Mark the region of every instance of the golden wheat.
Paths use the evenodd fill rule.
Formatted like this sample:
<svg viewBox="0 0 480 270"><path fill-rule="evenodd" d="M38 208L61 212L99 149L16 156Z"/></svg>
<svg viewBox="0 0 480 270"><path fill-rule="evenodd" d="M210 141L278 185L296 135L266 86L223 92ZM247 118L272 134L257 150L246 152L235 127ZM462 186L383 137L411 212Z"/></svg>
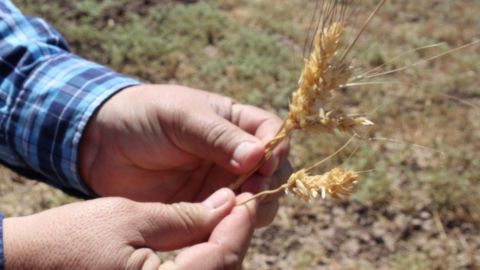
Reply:
<svg viewBox="0 0 480 270"><path fill-rule="evenodd" d="M264 196L278 193L284 190L288 195L290 193L303 200L309 202L319 197L325 199L327 193L334 199L339 199L351 195L352 188L357 184L357 180L359 176L356 172L349 170L345 170L337 167L321 175L310 175L307 169L302 169L292 174L288 179L287 183L274 190L267 191L259 193L242 203L242 205L254 199L260 198Z"/></svg>
<svg viewBox="0 0 480 270"><path fill-rule="evenodd" d="M317 32L314 40L313 49L308 59L305 59L305 64L298 83L298 88L292 95L292 101L289 107L289 113L282 126L275 137L266 144L265 149L264 157L257 167L248 174L241 176L230 188L236 189L271 156L275 147L292 134L293 131L302 129L329 132L336 130L351 132L361 126L366 126L373 125L373 122L364 117L356 117L347 115L341 108L331 108L326 110L332 97L334 92L344 86L351 77L352 73L350 65L335 61L335 57L341 45L342 38L344 31L344 25L340 22L334 22L327 28Z"/></svg>
<svg viewBox="0 0 480 270"><path fill-rule="evenodd" d="M299 198L308 202L319 197L319 193L324 200L327 192L332 198L338 199L344 196L349 196L353 187L357 182L358 176L356 172L349 170L343 170L337 167L326 173L321 175L309 175L307 171L303 169L291 175L286 185L286 193L291 192Z"/></svg>
<svg viewBox="0 0 480 270"><path fill-rule="evenodd" d="M419 65L449 54L480 43L478 40L412 64L384 72L374 73L386 65L383 64L364 74L352 78L352 66L345 61L348 55L372 19L386 2L386 0L380 0L371 14L364 22L354 39L339 57L338 53L341 48L345 25L344 20L347 1L345 3L325 1L322 10L328 10L327 18L320 19L319 27L316 32L312 44L312 49L308 58L304 60L304 66L298 84L298 88L292 95L288 115L275 137L266 144L264 157L252 171L238 178L231 188L236 189L268 160L276 147L296 130L311 130L331 133L336 130L351 133L352 137L342 148L313 166L293 173L285 184L276 189L259 193L249 200L284 191L290 193L307 202L317 198L320 194L323 199L328 194L333 198L337 199L351 194L352 189L357 182L359 176L357 172L337 167L321 175L311 175L310 170L344 150L353 138L361 138L357 129L375 124L365 117L348 115L344 110L332 102L332 98L337 90L347 87L370 83L351 83L356 81L378 77L405 70L411 67ZM413 52L439 46L435 44L412 50ZM412 144L414 146L425 148L424 146ZM393 140L380 138L391 142Z"/></svg>
<svg viewBox="0 0 480 270"><path fill-rule="evenodd" d="M304 60L304 66L298 84L297 90L293 93L288 115L275 137L266 144L264 156L254 169L239 178L230 187L235 190L249 177L262 166L264 162L270 158L276 146L291 135L294 130L315 130L330 133L336 130L355 134L358 128L364 126L372 126L373 122L364 117L347 115L343 109L336 106L331 102L335 91L346 86L352 75L352 68L350 64L345 62L346 57L379 9L385 4L386 0L380 0L376 8L365 21L356 37L343 52L341 56L337 56L342 44L345 26L343 21L345 14L345 6L338 2L333 2L331 11L322 22L315 34L313 41L313 48L308 58ZM349 195L350 190L357 180L358 176L355 172L343 170L336 168L322 175L312 176L307 173L311 168L298 171L292 175L286 184L275 190L263 192L254 197L272 194L284 189L307 201L317 197L320 190L323 196L327 192L334 198Z"/></svg>
<svg viewBox="0 0 480 270"><path fill-rule="evenodd" d="M317 33L314 42L314 47L309 59L305 60L305 66L299 81L299 87L293 94L288 116L284 125L285 133L289 134L296 129L308 129L321 130L325 132L331 132L336 129L344 131L351 131L360 126L374 124L364 117L351 117L344 113L341 108L337 108L327 111L325 109L332 97L335 90L339 89L346 84L353 74L350 66L343 63L336 62L334 58L341 45L344 28L340 21L332 24L329 28Z"/></svg>

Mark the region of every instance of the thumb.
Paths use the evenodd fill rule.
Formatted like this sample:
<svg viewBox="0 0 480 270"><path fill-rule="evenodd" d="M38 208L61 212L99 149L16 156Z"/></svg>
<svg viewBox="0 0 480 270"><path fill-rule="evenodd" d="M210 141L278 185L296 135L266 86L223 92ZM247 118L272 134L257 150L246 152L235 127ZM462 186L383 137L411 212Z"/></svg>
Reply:
<svg viewBox="0 0 480 270"><path fill-rule="evenodd" d="M207 116L205 114L188 117L182 125L182 132L177 133L181 138L177 141L186 151L216 163L234 173L239 174L247 172L257 164L263 156L264 147L261 140L250 134L219 115L213 113Z"/></svg>
<svg viewBox="0 0 480 270"><path fill-rule="evenodd" d="M223 188L213 194L201 203L177 203L169 205L154 203L143 203L143 213L144 219L139 228L140 232L144 238L145 246L158 251L163 251L176 249L198 243L208 238L211 232L220 221L231 212L235 204L235 194L229 189Z"/></svg>
<svg viewBox="0 0 480 270"><path fill-rule="evenodd" d="M186 269L192 270L209 269L241 269L242 262L250 243L254 229L258 206L255 201L251 201L247 205L235 207L231 213L221 221L213 231L207 242L201 243L188 248L179 253L174 260L163 263L159 269L171 270ZM243 202L252 196L244 193L237 198L237 202Z"/></svg>

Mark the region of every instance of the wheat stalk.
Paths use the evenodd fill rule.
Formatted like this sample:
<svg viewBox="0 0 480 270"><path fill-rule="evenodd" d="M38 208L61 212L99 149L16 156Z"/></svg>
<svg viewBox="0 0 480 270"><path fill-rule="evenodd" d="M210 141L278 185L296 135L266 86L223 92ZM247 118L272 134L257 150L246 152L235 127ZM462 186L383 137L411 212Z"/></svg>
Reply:
<svg viewBox="0 0 480 270"><path fill-rule="evenodd" d="M345 86L352 76L352 67L344 62L345 58L360 34L364 31L367 24L386 1L382 0L372 14L367 20L353 42L343 54L339 61L336 57L341 46L344 32L344 23L340 21L332 22L329 26L317 30L313 43L313 48L309 56L305 61L304 67L299 80L297 90L293 93L288 115L275 137L266 144L264 156L254 169L248 173L239 177L230 187L234 190L239 188L241 184L263 165L271 156L276 146L291 135L296 130L315 130L330 133L336 130L347 132L353 132L361 126L370 126L374 123L365 117L348 115L342 109L331 106L330 102L335 91Z"/></svg>
<svg viewBox="0 0 480 270"><path fill-rule="evenodd" d="M331 133L335 130L353 133L351 139L341 148L331 155L311 167L302 169L292 174L285 184L274 190L265 191L255 195L243 204L251 200L284 191L290 193L307 202L317 198L320 194L323 199L327 194L336 199L350 195L352 189L358 181L359 173L351 170L347 170L336 167L321 175L313 175L309 173L313 168L330 159L344 149L353 138L361 138L356 131L359 127L370 126L374 125L372 121L362 116L347 115L342 109L331 104L331 100L336 90L344 87L368 84L378 84L378 82L356 83L351 82L374 78L402 71L474 45L480 44L480 39L418 62L388 71L375 73L385 65L385 63L361 75L352 78L352 67L344 61L370 22L386 2L386 0L380 0L376 7L363 24L354 39L338 58L337 54L340 48L345 25L342 20L344 8L340 8L340 11L333 11L341 3L334 1L326 10L332 11L326 18L322 19L320 24L316 31L311 52L307 59L300 77L297 90L293 94L288 115L275 137L266 144L264 156L254 170L238 178L231 188L236 189L249 177L262 166L264 162L270 158L276 146L291 135L296 130L314 130ZM439 43L414 49L406 53L437 47ZM386 138L370 138L370 140L394 141ZM408 144L417 147L425 148L425 146L414 144ZM341 19L336 21L334 16Z"/></svg>

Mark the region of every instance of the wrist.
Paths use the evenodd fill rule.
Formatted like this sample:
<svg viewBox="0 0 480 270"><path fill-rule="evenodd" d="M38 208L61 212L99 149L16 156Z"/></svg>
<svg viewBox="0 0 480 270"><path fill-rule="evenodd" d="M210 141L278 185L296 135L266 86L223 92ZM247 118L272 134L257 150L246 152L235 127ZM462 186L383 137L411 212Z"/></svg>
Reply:
<svg viewBox="0 0 480 270"><path fill-rule="evenodd" d="M97 163L106 161L98 161L107 155L101 152L108 152L109 157L117 158L119 153L114 148L110 147L119 135L117 131L126 128L119 112L125 111L128 105L120 101L125 100L124 95L128 101L134 100L138 92L142 85L137 85L124 88L113 95L97 108L96 112L89 120L83 131L79 146L78 167L79 173L83 183L94 192L100 195L98 188L94 180L98 174ZM133 91L135 95L128 94Z"/></svg>
<svg viewBox="0 0 480 270"><path fill-rule="evenodd" d="M97 114L90 119L90 120L87 126L84 131L79 148L79 160L78 167L80 176L85 185L92 189L91 177L90 172L92 171L91 168L93 165L100 149L100 133L97 126L96 122Z"/></svg>

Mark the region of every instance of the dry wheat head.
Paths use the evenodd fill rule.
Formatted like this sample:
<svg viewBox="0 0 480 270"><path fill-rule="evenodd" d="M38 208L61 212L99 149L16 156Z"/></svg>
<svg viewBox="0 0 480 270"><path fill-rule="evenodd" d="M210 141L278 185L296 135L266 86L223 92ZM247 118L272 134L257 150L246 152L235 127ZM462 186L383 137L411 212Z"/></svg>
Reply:
<svg viewBox="0 0 480 270"><path fill-rule="evenodd" d="M325 109L335 90L343 87L352 76L352 70L349 65L335 61L335 57L340 47L344 30L342 23L336 22L326 29L318 32L315 37L313 49L308 59L305 60L305 65L300 78L298 90L293 93L292 100L290 105L288 118L285 125L288 134L295 129L313 129L327 132L331 132L336 129L343 131L351 131L360 126L373 125L373 123L364 117L350 117L339 108L332 108L326 112Z"/></svg>
<svg viewBox="0 0 480 270"><path fill-rule="evenodd" d="M288 193L292 193L299 198L308 202L318 197L320 193L322 198L325 198L327 193L333 198L337 199L351 195L351 190L356 183L359 175L355 172L350 170L343 170L337 167L322 175L309 175L307 171L303 169L291 175L287 183L286 192Z"/></svg>

